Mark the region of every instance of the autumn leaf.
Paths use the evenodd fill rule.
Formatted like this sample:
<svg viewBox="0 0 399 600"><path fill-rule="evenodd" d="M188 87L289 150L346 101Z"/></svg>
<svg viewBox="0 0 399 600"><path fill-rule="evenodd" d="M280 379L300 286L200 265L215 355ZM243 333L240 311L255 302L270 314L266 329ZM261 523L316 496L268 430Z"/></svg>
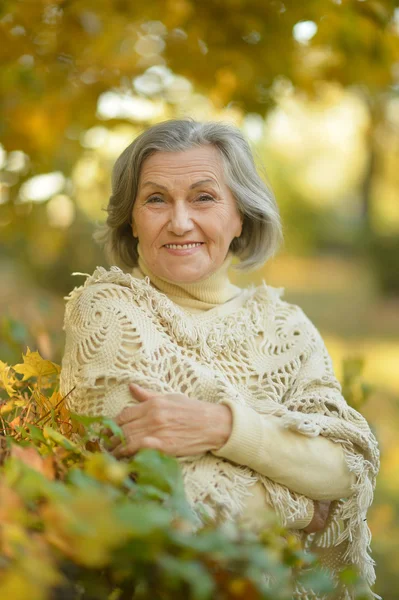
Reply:
<svg viewBox="0 0 399 600"><path fill-rule="evenodd" d="M4 416L13 411L15 407L15 403L13 400L9 400L9 401L4 403L0 405L0 415L3 416Z"/></svg>
<svg viewBox="0 0 399 600"><path fill-rule="evenodd" d="M0 360L0 386L4 388L9 396L11 397L17 393L14 386L18 381L13 374L11 367L4 362Z"/></svg>
<svg viewBox="0 0 399 600"><path fill-rule="evenodd" d="M9 422L9 426L13 429L16 430L18 426L19 427L21 423L21 419L20 416L18 416L13 419L13 420Z"/></svg>
<svg viewBox="0 0 399 600"><path fill-rule="evenodd" d="M5 523L16 523L17 519L23 520L24 507L22 499L18 493L7 485L4 479L0 483L0 521L3 527ZM2 549L4 552L4 545Z"/></svg>
<svg viewBox="0 0 399 600"><path fill-rule="evenodd" d="M31 352L29 348L27 348L27 353L23 357L23 363L15 365L14 368L15 372L23 375L23 381L24 381L32 377L42 377L60 373L60 366L48 360L43 359L37 351Z"/></svg>
<svg viewBox="0 0 399 600"><path fill-rule="evenodd" d="M63 399L63 398L59 391L54 391L50 397L45 399L49 400L48 401L49 405L53 407L57 407Z"/></svg>
<svg viewBox="0 0 399 600"><path fill-rule="evenodd" d="M44 535L50 545L58 549L64 554L78 564L90 567L101 567L107 564L111 550L125 541L130 532L125 523L115 510L114 500L111 496L98 493L96 488L76 491L73 496L62 502L48 503L42 506L41 513L45 527Z"/></svg>
<svg viewBox="0 0 399 600"><path fill-rule="evenodd" d="M56 445L60 446L66 450L80 454L82 451L77 444L67 438L58 431L55 430L50 427L44 427L43 432L44 437L49 440L53 441Z"/></svg>
<svg viewBox="0 0 399 600"><path fill-rule="evenodd" d="M13 445L11 449L11 456L16 458L21 461L29 467L39 472L51 480L55 478L54 464L51 456L43 458L34 447L24 447Z"/></svg>

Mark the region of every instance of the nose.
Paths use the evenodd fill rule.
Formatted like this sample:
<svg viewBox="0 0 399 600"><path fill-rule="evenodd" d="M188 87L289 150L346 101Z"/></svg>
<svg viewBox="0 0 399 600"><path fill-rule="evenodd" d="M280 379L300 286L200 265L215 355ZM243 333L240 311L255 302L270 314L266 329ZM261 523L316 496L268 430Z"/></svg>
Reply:
<svg viewBox="0 0 399 600"><path fill-rule="evenodd" d="M191 216L189 207L184 203L175 202L171 209L169 222L167 228L168 232L170 232L180 236L185 234L193 229L193 224Z"/></svg>

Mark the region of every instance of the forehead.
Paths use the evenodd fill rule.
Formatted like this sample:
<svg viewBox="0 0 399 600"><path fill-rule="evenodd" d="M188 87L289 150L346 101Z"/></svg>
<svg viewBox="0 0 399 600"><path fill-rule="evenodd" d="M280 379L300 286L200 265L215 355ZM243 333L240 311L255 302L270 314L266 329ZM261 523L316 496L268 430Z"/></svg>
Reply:
<svg viewBox="0 0 399 600"><path fill-rule="evenodd" d="M219 180L224 178L223 165L221 157L218 149L211 145L207 145L176 152L160 151L153 154L144 161L141 168L140 176L140 180L143 181L145 177L153 173L166 176L170 175L174 176L188 176L201 173L210 175Z"/></svg>

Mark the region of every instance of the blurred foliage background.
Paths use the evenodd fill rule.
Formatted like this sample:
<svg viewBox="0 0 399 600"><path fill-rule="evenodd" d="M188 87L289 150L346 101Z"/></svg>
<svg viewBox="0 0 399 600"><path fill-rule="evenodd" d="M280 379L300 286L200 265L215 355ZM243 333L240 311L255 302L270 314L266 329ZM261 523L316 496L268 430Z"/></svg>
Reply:
<svg viewBox="0 0 399 600"><path fill-rule="evenodd" d="M276 193L284 222L285 244L278 256L258 271L231 277L241 286L264 279L271 285L285 287L287 300L300 304L322 332L341 379L357 377L361 399L367 389L368 401L361 408L375 430L381 444L382 468L370 521L378 580L376 591L387 600L397 598L399 546L399 354L399 2L392 0L164 0L132 3L127 0L29 0L0 2L0 133L0 359L15 364L28 344L48 359L60 362L63 346L63 296L82 280L71 272L91 272L97 264L107 265L101 250L91 238L97 224L103 220L110 189L110 168L118 155L147 125L178 116L229 121L239 126L250 141L259 162Z"/></svg>

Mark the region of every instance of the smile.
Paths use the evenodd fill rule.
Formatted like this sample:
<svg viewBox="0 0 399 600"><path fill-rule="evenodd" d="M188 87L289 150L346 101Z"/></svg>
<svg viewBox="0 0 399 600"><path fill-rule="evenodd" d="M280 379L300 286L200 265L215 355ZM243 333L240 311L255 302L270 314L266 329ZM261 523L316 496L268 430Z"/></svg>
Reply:
<svg viewBox="0 0 399 600"><path fill-rule="evenodd" d="M185 249L197 247L203 244L201 243L203 242L197 242L199 243L181 244L166 244L165 246L166 248L175 249Z"/></svg>
<svg viewBox="0 0 399 600"><path fill-rule="evenodd" d="M165 244L164 248L168 254L177 257L187 257L192 255L200 251L202 246L206 244L199 242L198 243L178 244Z"/></svg>

